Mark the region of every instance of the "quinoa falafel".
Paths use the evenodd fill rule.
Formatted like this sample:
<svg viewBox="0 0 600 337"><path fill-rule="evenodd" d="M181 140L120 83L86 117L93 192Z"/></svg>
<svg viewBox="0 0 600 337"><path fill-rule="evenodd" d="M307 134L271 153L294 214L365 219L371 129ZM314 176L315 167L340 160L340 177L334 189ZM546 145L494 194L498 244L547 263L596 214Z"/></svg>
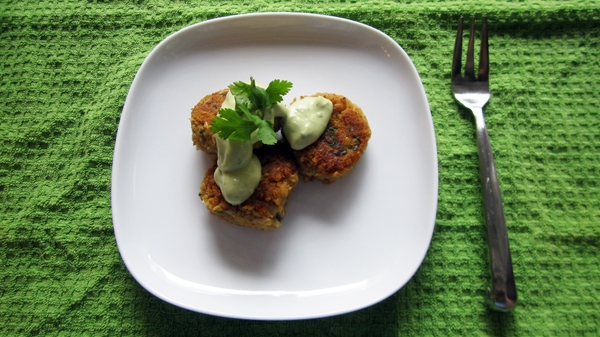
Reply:
<svg viewBox="0 0 600 337"><path fill-rule="evenodd" d="M261 162L261 178L258 186L252 195L240 205L231 205L224 198L221 191L214 178L214 173L217 167L216 163L207 171L201 185L200 197L211 213L223 220L237 225L264 230L270 230L280 227L291 192L296 187L300 173L307 180L318 179L325 183L330 183L349 173L360 159L366 148L371 135L371 131L366 118L361 109L344 96L330 93L318 93L312 96L321 96L333 102L333 112L325 131L317 141L301 150L292 150L286 142L280 142L274 146L264 146L259 142L254 145L255 153ZM218 113L229 91L227 88L205 96L191 111L192 140L196 148L216 158L217 150L215 135L210 128L211 121ZM280 118L275 119L275 130L279 130Z"/></svg>
<svg viewBox="0 0 600 337"><path fill-rule="evenodd" d="M330 183L348 174L359 161L367 147L371 132L368 122L361 108L342 95L327 93L318 93L311 96L321 96L333 102L333 113L324 133L315 142L303 149L294 151L294 156L299 167L300 173L307 179L311 180L315 178L325 183Z"/></svg>
<svg viewBox="0 0 600 337"><path fill-rule="evenodd" d="M210 127L212 120L218 113L230 89L227 88L208 95L203 98L196 104L192 110L191 115L192 140L197 149L203 151L208 154L213 155L217 154L216 139Z"/></svg>
<svg viewBox="0 0 600 337"><path fill-rule="evenodd" d="M214 172L217 167L216 163L207 171L201 185L200 197L211 213L223 220L237 225L264 230L272 230L281 226L281 221L285 214L286 205L292 190L297 186L299 179L298 170L293 158L289 145L281 143L273 146L264 146L254 152L261 162L261 170L262 176L258 186L252 195L240 205L231 205L224 198L214 179Z"/></svg>

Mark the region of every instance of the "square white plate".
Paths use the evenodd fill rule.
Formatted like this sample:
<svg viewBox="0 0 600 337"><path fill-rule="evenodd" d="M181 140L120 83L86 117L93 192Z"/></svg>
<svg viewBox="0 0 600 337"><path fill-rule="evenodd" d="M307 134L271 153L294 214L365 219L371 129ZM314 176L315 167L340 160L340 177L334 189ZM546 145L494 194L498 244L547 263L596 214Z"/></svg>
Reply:
<svg viewBox="0 0 600 337"><path fill-rule="evenodd" d="M112 203L114 230L121 255L129 271L144 288L165 301L198 312L228 317L271 320L314 318L344 313L371 305L391 295L403 286L417 270L427 251L433 233L437 203L438 173L434 130L426 95L414 65L396 42L380 31L354 21L319 15L284 13L265 13L227 17L203 22L181 30L163 40L146 58L133 82L124 107L116 139L112 178ZM295 97L321 92L343 94L362 108L371 124L372 136L364 156L350 174L330 185L313 182L301 182L290 198L282 228L267 232L239 227L222 221L211 215L198 196L200 183L211 162L207 156L192 145L189 119L191 109L203 96L222 89L237 80L249 80L250 75L263 84L277 78L291 81L295 85L283 101L288 104Z"/></svg>

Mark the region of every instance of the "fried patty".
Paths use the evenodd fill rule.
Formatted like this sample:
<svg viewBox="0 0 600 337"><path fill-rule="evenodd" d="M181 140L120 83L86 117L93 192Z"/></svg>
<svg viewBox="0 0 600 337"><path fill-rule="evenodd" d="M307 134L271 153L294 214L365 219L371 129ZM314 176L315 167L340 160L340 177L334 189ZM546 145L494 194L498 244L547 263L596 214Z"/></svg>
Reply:
<svg viewBox="0 0 600 337"><path fill-rule="evenodd" d="M201 99L192 110L190 119L192 131L192 140L197 150L201 150L210 155L216 155L217 153L216 137L210 128L211 121L218 113L230 89L227 88L208 95ZM280 127L280 118L276 118L274 125L274 130L277 131ZM256 142L253 146L254 148L258 148L262 146L262 142Z"/></svg>
<svg viewBox="0 0 600 337"><path fill-rule="evenodd" d="M285 210L289 196L298 183L299 179L298 170L288 144L280 144L272 146L265 146L255 151L255 153L261 162L262 170L262 176L257 188L251 196L240 205L231 205L224 198L214 179L214 173L217 167L216 163L207 171L201 185L200 197L211 213L223 220L237 225L264 230L271 230L281 226L281 221L285 214Z"/></svg>
<svg viewBox="0 0 600 337"><path fill-rule="evenodd" d="M367 146L371 135L371 131L366 117L360 108L344 96L330 93L318 93L312 96L321 96L333 102L333 112L325 131L317 141L303 149L294 151L294 156L299 167L300 173L309 180L318 179L325 183L330 183L348 174L361 158Z"/></svg>
<svg viewBox="0 0 600 337"><path fill-rule="evenodd" d="M192 140L197 149L205 152L208 154L216 154L217 150L215 137L210 127L213 117L217 116L219 110L224 102L229 89L227 88L208 95L201 99L191 111L191 116Z"/></svg>

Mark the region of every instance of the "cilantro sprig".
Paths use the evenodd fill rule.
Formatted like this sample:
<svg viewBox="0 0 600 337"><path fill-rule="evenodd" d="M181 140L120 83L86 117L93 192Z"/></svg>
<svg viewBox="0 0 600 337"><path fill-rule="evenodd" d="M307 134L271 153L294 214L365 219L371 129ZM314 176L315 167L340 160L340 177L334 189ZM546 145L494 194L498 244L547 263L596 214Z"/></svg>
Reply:
<svg viewBox="0 0 600 337"><path fill-rule="evenodd" d="M265 111L283 100L283 96L287 94L292 86L291 82L277 79L270 82L266 89L256 86L255 81L251 76L249 84L241 81L235 82L229 86L230 92L234 95L236 104L234 109L220 109L218 115L212 119L210 127L213 132L223 139L230 139L244 141L250 140L252 133L258 130L257 135L257 139L268 145L275 144L277 141L272 122L264 119Z"/></svg>

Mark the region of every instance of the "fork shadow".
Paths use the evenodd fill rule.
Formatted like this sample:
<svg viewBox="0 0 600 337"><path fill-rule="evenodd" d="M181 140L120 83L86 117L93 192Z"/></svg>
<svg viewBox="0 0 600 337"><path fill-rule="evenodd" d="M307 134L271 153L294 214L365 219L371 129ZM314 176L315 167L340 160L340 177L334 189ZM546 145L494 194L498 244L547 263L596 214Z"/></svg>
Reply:
<svg viewBox="0 0 600 337"><path fill-rule="evenodd" d="M515 327L515 320L514 313L512 312L505 313L496 311L488 307L488 314L489 326L491 329L491 333L495 336L506 336L514 334Z"/></svg>

